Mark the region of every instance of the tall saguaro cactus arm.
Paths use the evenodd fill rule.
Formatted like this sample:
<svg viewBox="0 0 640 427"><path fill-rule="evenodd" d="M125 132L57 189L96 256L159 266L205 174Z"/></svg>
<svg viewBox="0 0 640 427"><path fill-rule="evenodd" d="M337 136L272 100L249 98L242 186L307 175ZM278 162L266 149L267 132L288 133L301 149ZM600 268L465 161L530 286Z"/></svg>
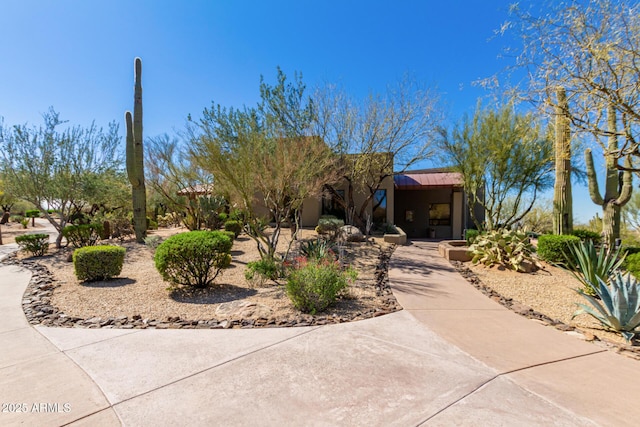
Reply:
<svg viewBox="0 0 640 427"><path fill-rule="evenodd" d="M137 241L143 244L147 229L146 214L146 192L144 176L144 160L142 122L142 90L141 79L142 67L140 58L135 58L135 65L134 110L133 115L128 110L125 114L126 130L126 165L128 178L132 186L132 194L134 227Z"/></svg>
<svg viewBox="0 0 640 427"><path fill-rule="evenodd" d="M597 181L597 177L595 169L593 157L591 149L586 149L585 154L585 161L588 184L589 194L593 203L600 206L604 205L604 201L600 193L599 186Z"/></svg>
<svg viewBox="0 0 640 427"><path fill-rule="evenodd" d="M598 186L592 153L586 149L585 158L590 197L595 204L603 207L603 241L611 247L620 236L620 217L621 208L630 200L632 192L632 182L631 161L628 155L625 160L626 167L622 173L622 180L620 180L620 173L618 169L618 160L615 154L618 150L616 124L616 112L612 106L608 110L608 146L605 152L605 192L602 196Z"/></svg>
<svg viewBox="0 0 640 427"><path fill-rule="evenodd" d="M632 165L630 160L630 156L627 156L625 162L625 170L622 174L622 183L619 196L616 200L617 206L624 206L631 199L632 193L632 188L633 176L631 171Z"/></svg>

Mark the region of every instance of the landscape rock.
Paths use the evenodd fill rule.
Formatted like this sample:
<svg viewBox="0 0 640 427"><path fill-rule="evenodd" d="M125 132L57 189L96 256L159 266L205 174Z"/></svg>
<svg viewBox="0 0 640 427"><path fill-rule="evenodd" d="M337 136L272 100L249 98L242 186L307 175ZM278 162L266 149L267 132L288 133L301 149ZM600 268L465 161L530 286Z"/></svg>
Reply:
<svg viewBox="0 0 640 427"><path fill-rule="evenodd" d="M340 236L344 241L351 242L364 242L365 238L364 234L356 227L352 225L346 225L340 228Z"/></svg>

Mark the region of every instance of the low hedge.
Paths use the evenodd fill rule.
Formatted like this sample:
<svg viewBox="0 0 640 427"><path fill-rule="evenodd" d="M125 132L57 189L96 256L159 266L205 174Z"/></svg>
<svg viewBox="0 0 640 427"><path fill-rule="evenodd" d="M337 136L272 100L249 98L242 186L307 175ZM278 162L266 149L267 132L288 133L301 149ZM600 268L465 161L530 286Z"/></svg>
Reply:
<svg viewBox="0 0 640 427"><path fill-rule="evenodd" d="M90 281L107 280L118 276L122 270L126 250L122 247L106 245L100 245L98 246L89 246L76 249L73 253L73 261L75 273L77 278L82 281Z"/></svg>
<svg viewBox="0 0 640 427"><path fill-rule="evenodd" d="M597 245L601 242L602 238L601 234L590 230L577 228L573 230L571 234L578 237L583 241L590 240Z"/></svg>
<svg viewBox="0 0 640 427"><path fill-rule="evenodd" d="M231 262L231 249L233 241L228 232L214 231L204 231L200 230L178 234L170 237L157 247L154 258L156 268L165 280L173 284L203 288L208 286L212 283L223 268L227 268Z"/></svg>
<svg viewBox="0 0 640 427"><path fill-rule="evenodd" d="M562 263L566 262L565 254L570 254L569 246L573 244L577 244L581 241L579 237L572 235L554 235L547 234L539 236L538 240L537 253L539 258L551 263Z"/></svg>
<svg viewBox="0 0 640 427"><path fill-rule="evenodd" d="M32 256L42 256L48 251L49 245L49 235L40 233L38 234L28 234L15 237L15 242L19 245L21 249L32 254Z"/></svg>

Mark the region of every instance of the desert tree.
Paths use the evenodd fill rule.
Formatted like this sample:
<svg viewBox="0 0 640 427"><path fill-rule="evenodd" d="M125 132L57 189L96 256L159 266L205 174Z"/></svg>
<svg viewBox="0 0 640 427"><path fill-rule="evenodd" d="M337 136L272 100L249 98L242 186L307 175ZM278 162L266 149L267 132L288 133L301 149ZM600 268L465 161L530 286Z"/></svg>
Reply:
<svg viewBox="0 0 640 427"><path fill-rule="evenodd" d="M520 114L516 112L513 103L508 103L497 110L485 109L478 106L472 119L466 116L449 132L443 130L440 142L445 157L454 169L462 173L468 206L480 205L486 214L484 223L474 214L474 209L470 210L471 218L479 229L492 230L498 228L509 228L523 219L532 209L539 193L551 187L553 183L553 143L532 114Z"/></svg>
<svg viewBox="0 0 640 427"><path fill-rule="evenodd" d="M225 202L223 197L216 193L217 189L213 185L213 176L198 166L186 148L184 143L181 139L165 134L146 140L146 150L147 180L152 190L159 195L164 205L174 211L184 214L182 221L189 230L199 230L208 216L216 213L203 210L205 204L209 207L208 201L214 202L211 210L216 211L224 206Z"/></svg>
<svg viewBox="0 0 640 427"><path fill-rule="evenodd" d="M515 33L522 42L521 47L508 51L516 60L513 68L526 70L527 81L519 91L520 95L542 106L560 107L563 100L554 96L558 87L565 88L569 108L565 110L575 130L592 134L604 149L610 132L607 116L610 108L614 109L617 120L616 133L621 143L617 150L618 157L628 154L640 155L638 148L638 136L640 115L640 5L634 0L593 0L585 1L573 1L548 3L546 12L537 13L531 8L525 9L519 4L513 4L510 10L511 20L503 25L501 31Z"/></svg>
<svg viewBox="0 0 640 427"><path fill-rule="evenodd" d="M336 165L339 169L341 180L333 184L326 184L324 190L348 213L352 213L355 225L362 227L366 224L369 206L374 212L381 200L376 201L375 194L387 180L393 179L394 173L401 173L420 162L431 157L435 151L434 140L442 118L442 113L439 107L439 97L435 91L425 87L410 78L406 77L395 85L389 86L385 94L371 94L362 100L346 95L344 90L329 85L318 90L314 97L318 113L314 132L327 142L338 158ZM354 196L358 191L364 191L367 197L357 205ZM347 186L343 194L337 190L342 186Z"/></svg>
<svg viewBox="0 0 640 427"><path fill-rule="evenodd" d="M59 114L51 108L43 115L44 124L40 126L16 125L10 127L0 126L0 155L2 159L3 176L8 190L17 197L30 202L38 208L59 233L56 242L56 247L61 247L62 231L74 213L89 205L100 194L100 186L96 185L105 174L118 169L121 162L121 157L117 149L119 141L117 124L111 123L106 131L92 123L89 127L74 126L61 130L60 126L65 123L59 118ZM49 209L56 211L58 215L54 216L49 213Z"/></svg>
<svg viewBox="0 0 640 427"><path fill-rule="evenodd" d="M270 85L261 78L260 89L261 100L256 107L227 108L214 104L203 112L203 117L191 127L191 154L201 167L214 176L214 185L230 196L232 202L242 207L247 216L246 232L256 241L261 257L265 259L273 259L278 257L276 250L284 223L295 223L304 200L309 197L319 195L323 184L331 179L332 169L334 162L331 151L321 138L313 135L312 126L316 114L314 104L306 95L301 75L297 73L291 82L282 71L278 69L276 85ZM265 213L266 219L274 224L274 229L267 233L260 215L261 211Z"/></svg>

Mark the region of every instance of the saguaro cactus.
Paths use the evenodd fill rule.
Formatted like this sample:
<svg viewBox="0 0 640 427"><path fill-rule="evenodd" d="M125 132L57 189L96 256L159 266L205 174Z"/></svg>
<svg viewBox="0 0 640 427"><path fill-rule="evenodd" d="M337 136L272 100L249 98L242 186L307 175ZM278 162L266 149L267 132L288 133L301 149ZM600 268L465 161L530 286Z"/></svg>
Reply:
<svg viewBox="0 0 640 427"><path fill-rule="evenodd" d="M127 175L132 187L133 219L136 239L139 243L143 243L146 236L147 227L146 210L146 193L144 173L144 163L142 113L142 90L141 79L142 67L140 58L135 58L135 84L133 121L131 111L126 111L125 115L126 129L126 159Z"/></svg>
<svg viewBox="0 0 640 427"><path fill-rule="evenodd" d="M568 112L568 105L565 88L558 88L556 93L557 95L557 105L555 109L556 118L555 123L555 176L553 210L553 228L555 234L571 234L573 227L571 172L571 149L570 132Z"/></svg>
<svg viewBox="0 0 640 427"><path fill-rule="evenodd" d="M615 244L615 239L620 237L620 209L630 200L632 192L632 174L628 169L620 173L617 167L617 159L615 155L618 149L616 123L616 115L614 107L609 107L607 114L608 122L608 145L605 155L605 166L606 172L604 197L600 196L591 150L587 148L585 156L590 197L596 205L601 205L603 210L603 242L611 247ZM625 166L631 167L629 156L625 160Z"/></svg>

